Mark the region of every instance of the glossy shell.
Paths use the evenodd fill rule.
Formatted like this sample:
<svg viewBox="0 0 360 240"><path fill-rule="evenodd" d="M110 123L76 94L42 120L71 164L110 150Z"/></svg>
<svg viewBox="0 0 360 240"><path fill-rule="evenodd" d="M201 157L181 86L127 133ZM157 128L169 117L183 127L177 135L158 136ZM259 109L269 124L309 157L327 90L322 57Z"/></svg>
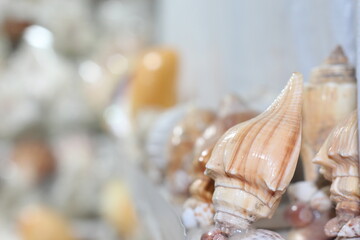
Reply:
<svg viewBox="0 0 360 240"><path fill-rule="evenodd" d="M246 229L250 223L260 218L268 218L272 216L284 192L293 176L300 151L301 133L301 117L302 95L302 74L294 73L284 90L267 110L255 118L232 127L218 141L206 166L206 174L215 180L215 189L213 201L216 212L215 222L221 225Z"/></svg>

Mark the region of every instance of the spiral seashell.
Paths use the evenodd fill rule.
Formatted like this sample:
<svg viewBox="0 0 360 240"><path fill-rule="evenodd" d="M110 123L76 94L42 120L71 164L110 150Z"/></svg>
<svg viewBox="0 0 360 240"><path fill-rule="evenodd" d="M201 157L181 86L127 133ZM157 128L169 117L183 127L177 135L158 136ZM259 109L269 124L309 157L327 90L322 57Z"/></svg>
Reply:
<svg viewBox="0 0 360 240"><path fill-rule="evenodd" d="M302 74L294 73L284 90L267 110L255 118L239 124L231 128L220 138L212 152L210 160L206 165L206 175L215 180L215 191L213 197L213 201L216 214L214 219L217 226L230 232L236 229L247 229L251 223L261 218L270 218L276 209L284 192L292 179L300 152L301 134L301 117L302 95Z"/></svg>
<svg viewBox="0 0 360 240"><path fill-rule="evenodd" d="M310 81L304 88L303 121L303 138L301 150L301 156L304 168L305 181L315 181L318 177L318 167L311 162L316 154L334 126L347 116L350 112L354 110L356 106L356 88L355 69L349 63L341 47L337 46L323 64L318 67L314 68L311 74Z"/></svg>
<svg viewBox="0 0 360 240"><path fill-rule="evenodd" d="M349 116L335 127L312 162L320 165L320 171L324 176L324 177L332 182L330 190L330 199L336 203L336 212L337 216L329 221L325 227L325 232L328 236L335 237L348 222L360 215L360 183L359 166L358 143L358 134L357 111L353 111Z"/></svg>
<svg viewBox="0 0 360 240"><path fill-rule="evenodd" d="M196 173L203 175L205 170L205 166L209 159L212 151L216 143L223 134L230 128L237 124L255 117L258 113L251 111L241 99L235 95L229 94L224 97L219 107L218 115L213 123L205 129L203 133L196 141L194 149L194 168Z"/></svg>
<svg viewBox="0 0 360 240"><path fill-rule="evenodd" d="M186 112L187 108L186 106L178 106L166 111L158 116L156 120L149 130L149 132L146 138L146 151L148 162L147 166L150 177L155 175L155 180L161 181L167 165L167 161L169 160L168 153L168 147L167 145L173 129L177 124L184 116Z"/></svg>

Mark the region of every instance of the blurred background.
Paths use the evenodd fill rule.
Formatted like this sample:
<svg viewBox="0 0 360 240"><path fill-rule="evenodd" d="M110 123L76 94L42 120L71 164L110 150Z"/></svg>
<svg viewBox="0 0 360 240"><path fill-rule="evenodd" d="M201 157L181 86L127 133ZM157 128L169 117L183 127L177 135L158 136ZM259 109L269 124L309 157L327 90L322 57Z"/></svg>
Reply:
<svg viewBox="0 0 360 240"><path fill-rule="evenodd" d="M200 108L215 111L224 95L232 93L241 97L248 107L257 111L263 111L278 94L294 71L301 72L307 82L312 68L320 64L338 44L342 46L352 65L356 64L356 31L358 18L357 1L349 0L277 0L271 1L159 0L0 0L0 239L48 240L73 239L87 240L98 239L183 239L184 231L174 207L167 203L168 193L162 188L170 130L189 108Z"/></svg>

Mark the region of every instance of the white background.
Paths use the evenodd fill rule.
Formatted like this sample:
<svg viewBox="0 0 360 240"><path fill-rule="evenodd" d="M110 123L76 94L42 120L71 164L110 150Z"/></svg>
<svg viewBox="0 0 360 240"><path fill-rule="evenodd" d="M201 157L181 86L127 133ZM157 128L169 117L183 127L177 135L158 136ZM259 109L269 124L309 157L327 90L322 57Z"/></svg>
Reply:
<svg viewBox="0 0 360 240"><path fill-rule="evenodd" d="M307 82L311 68L321 63L337 44L342 44L351 62L355 63L356 9L356 1L350 0L221 0L161 0L157 15L159 26L157 42L177 48L181 56L181 68L179 86L180 96L183 101L191 100L208 107L215 107L222 96L228 92L236 92L250 103L252 107L262 110L274 99L286 83L293 71L302 72Z"/></svg>

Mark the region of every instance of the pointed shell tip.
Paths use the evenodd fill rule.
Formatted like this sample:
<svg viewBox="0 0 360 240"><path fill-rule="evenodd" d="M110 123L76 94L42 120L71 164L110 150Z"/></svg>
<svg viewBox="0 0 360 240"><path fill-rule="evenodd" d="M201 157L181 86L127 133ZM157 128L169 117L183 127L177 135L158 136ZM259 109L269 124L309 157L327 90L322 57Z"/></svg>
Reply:
<svg viewBox="0 0 360 240"><path fill-rule="evenodd" d="M329 56L325 61L326 64L332 64L330 65L340 64L344 64L348 63L348 60L344 52L343 48L339 45L337 45L334 50L333 50Z"/></svg>

